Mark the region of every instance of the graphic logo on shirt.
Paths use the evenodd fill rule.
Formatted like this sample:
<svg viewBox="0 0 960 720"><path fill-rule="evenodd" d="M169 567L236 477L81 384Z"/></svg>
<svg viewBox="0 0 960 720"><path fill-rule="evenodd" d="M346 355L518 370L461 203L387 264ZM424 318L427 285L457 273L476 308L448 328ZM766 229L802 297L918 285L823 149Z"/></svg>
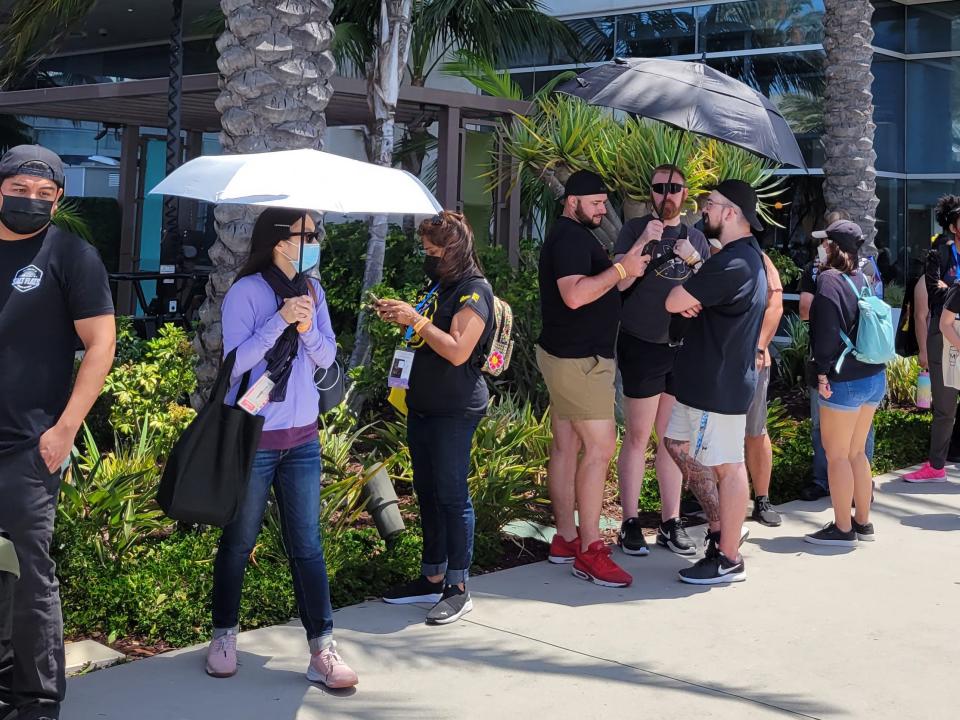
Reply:
<svg viewBox="0 0 960 720"><path fill-rule="evenodd" d="M480 297L478 293L474 291L474 293L461 296L459 300L460 304L470 301L477 303L480 301Z"/></svg>
<svg viewBox="0 0 960 720"><path fill-rule="evenodd" d="M25 293L35 289L40 286L43 275L43 271L35 265L30 265L17 272L13 279L12 284L13 288L22 293Z"/></svg>

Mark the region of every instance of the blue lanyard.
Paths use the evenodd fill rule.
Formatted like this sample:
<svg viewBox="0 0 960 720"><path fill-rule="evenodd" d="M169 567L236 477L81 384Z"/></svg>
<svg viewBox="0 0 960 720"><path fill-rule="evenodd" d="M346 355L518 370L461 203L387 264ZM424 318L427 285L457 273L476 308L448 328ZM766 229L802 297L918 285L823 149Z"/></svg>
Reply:
<svg viewBox="0 0 960 720"><path fill-rule="evenodd" d="M415 306L415 311L420 314L427 305L439 288L439 283L434 286L420 302ZM404 342L409 343L414 335L413 326L409 326L404 335Z"/></svg>
<svg viewBox="0 0 960 720"><path fill-rule="evenodd" d="M960 277L960 254L957 249L956 242L950 244L950 246L955 263L954 269L956 274Z"/></svg>
<svg viewBox="0 0 960 720"><path fill-rule="evenodd" d="M709 413L703 411L697 436L696 447L693 455L693 459L696 460L699 453L701 451L709 416Z"/></svg>

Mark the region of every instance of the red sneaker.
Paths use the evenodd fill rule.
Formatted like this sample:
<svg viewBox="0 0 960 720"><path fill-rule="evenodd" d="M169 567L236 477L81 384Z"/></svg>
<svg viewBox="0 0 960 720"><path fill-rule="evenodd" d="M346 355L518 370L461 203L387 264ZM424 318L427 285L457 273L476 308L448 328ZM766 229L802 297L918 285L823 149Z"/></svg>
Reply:
<svg viewBox="0 0 960 720"><path fill-rule="evenodd" d="M597 540L589 546L587 550L578 552L575 559L572 572L575 576L601 586L610 587L628 587L632 582L632 577L615 563L611 558L612 549L601 540Z"/></svg>
<svg viewBox="0 0 960 720"><path fill-rule="evenodd" d="M558 531L553 537L550 546L548 559L550 563L559 564L566 564L574 562L575 558L580 546L580 541L578 536L570 541L565 540Z"/></svg>

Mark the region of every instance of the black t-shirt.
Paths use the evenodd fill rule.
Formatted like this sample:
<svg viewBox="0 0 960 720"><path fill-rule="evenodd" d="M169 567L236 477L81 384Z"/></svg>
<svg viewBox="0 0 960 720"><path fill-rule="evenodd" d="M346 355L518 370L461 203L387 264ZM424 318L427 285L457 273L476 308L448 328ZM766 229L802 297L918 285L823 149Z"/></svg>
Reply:
<svg viewBox="0 0 960 720"><path fill-rule="evenodd" d="M57 422L68 401L73 373L76 337L74 321L114 313L106 271L96 249L81 239L52 226L47 231L25 240L0 242L0 455L16 452L34 445L43 433Z"/></svg>
<svg viewBox="0 0 960 720"><path fill-rule="evenodd" d="M741 415L746 413L752 400L757 379L756 360L761 325L767 302L766 274L760 249L752 235L728 244L718 253L707 260L697 273L685 283L684 288L704 306L699 315L689 325L674 368L674 386L678 401L696 409L724 414Z"/></svg>
<svg viewBox="0 0 960 720"><path fill-rule="evenodd" d="M665 302L668 294L675 286L684 282L693 274L693 269L680 258L673 256L674 246L681 236L682 226L665 226L661 240L651 244L649 251L651 258L651 269L663 255L671 258L636 281L624 295L621 317L621 330L650 343L667 344L670 340L670 327L671 315L665 310ZM651 219L652 215L627 220L622 229L615 246L615 255L626 254L634 245ZM689 241L703 259L710 258L709 245L703 233L695 228L690 228L685 231Z"/></svg>
<svg viewBox="0 0 960 720"><path fill-rule="evenodd" d="M438 329L449 332L454 316L464 308L470 308L486 323L477 348L464 365L455 366L439 355L421 339L415 336L411 345L416 351L410 378L410 387L407 393L407 406L412 411L427 415L485 414L489 400L489 392L481 371L483 348L487 347L494 324L494 298L491 286L481 277L474 277L441 288L421 314L429 318Z"/></svg>
<svg viewBox="0 0 960 720"><path fill-rule="evenodd" d="M884 364L866 364L857 359L852 352L846 355L840 373L836 372L835 365L846 346L840 334L842 330L855 344L859 319L858 297L838 269L828 269L819 274L816 294L811 307L810 326L810 341L814 367L817 374L826 374L829 380L843 382L868 377L884 370ZM859 270L851 279L859 292L869 281Z"/></svg>
<svg viewBox="0 0 960 720"><path fill-rule="evenodd" d="M815 260L809 262L803 267L799 283L799 292L802 293L816 294L817 286L817 277L820 271L819 263Z"/></svg>
<svg viewBox="0 0 960 720"><path fill-rule="evenodd" d="M538 343L549 354L562 358L584 358L594 356L613 358L620 313L620 294L616 286L595 301L574 310L564 303L557 283L558 279L575 275L594 276L611 267L612 263L601 243L584 225L562 216L556 222L544 242L540 253L539 268L539 282L542 317L542 330Z"/></svg>

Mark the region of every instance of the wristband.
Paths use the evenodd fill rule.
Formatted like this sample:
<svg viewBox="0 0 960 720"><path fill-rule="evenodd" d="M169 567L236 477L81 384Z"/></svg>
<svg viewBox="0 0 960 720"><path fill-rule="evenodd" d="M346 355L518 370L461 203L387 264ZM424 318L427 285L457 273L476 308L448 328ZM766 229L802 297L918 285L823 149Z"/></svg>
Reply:
<svg viewBox="0 0 960 720"><path fill-rule="evenodd" d="M627 278L627 273L625 269L621 263L617 262L612 265L617 271L620 276L620 279L623 280Z"/></svg>
<svg viewBox="0 0 960 720"><path fill-rule="evenodd" d="M419 335L422 328L426 326L430 321L427 317L423 317L413 325L413 329L415 333Z"/></svg>

